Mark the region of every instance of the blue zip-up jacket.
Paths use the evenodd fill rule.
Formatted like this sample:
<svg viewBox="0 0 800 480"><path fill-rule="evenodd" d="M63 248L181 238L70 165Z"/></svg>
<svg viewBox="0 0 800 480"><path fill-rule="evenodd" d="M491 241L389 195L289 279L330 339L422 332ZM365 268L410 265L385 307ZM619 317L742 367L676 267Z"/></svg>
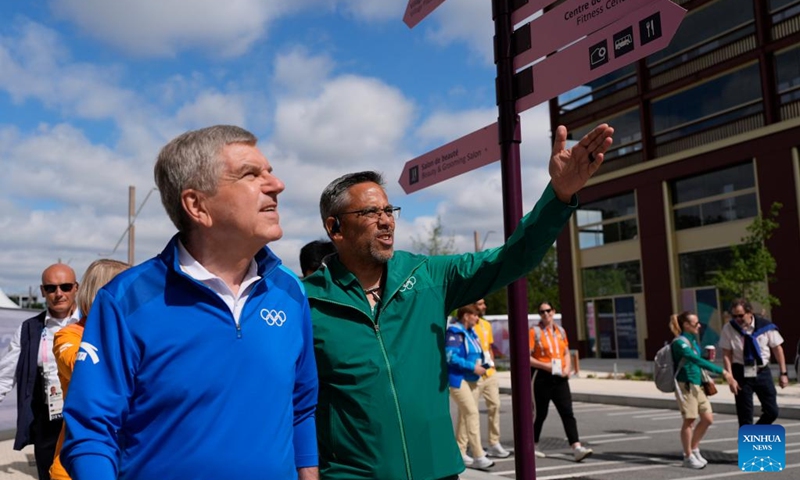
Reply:
<svg viewBox="0 0 800 480"><path fill-rule="evenodd" d="M296 479L296 468L317 466L315 411L318 386L309 309L303 286L267 247L255 256L261 278L253 285L237 326L230 310L217 294L179 269L177 235L159 256L122 273L99 292L89 314L64 411L68 428L61 455L62 462L74 480L152 479Z"/></svg>
<svg viewBox="0 0 800 480"><path fill-rule="evenodd" d="M473 329L467 330L463 324L457 322L451 325L447 329L445 347L446 356L448 367L448 377L449 385L454 388L460 388L463 380L474 382L479 380L480 376L474 373L475 363L482 358L482 350L480 346L480 340Z"/></svg>

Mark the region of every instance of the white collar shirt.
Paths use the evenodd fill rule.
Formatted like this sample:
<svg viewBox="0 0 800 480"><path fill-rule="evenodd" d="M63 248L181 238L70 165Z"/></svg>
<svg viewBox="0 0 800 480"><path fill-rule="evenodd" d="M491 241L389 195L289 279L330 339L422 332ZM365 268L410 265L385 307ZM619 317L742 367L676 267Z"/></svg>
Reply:
<svg viewBox="0 0 800 480"><path fill-rule="evenodd" d="M189 253L180 241L178 242L179 254L179 262L181 270L190 277L202 283L220 296L230 310L238 327L241 313L254 284L261 278L257 272L257 264L253 258L244 276L237 294L234 294L225 282L219 277L210 272Z"/></svg>
<svg viewBox="0 0 800 480"><path fill-rule="evenodd" d="M727 322L723 327L720 337L719 344L722 350L732 350L732 363L744 365L744 337L741 335ZM777 330L770 330L765 333L755 338L758 345L763 366L769 364L772 348L780 345L785 341ZM755 326L754 321L750 326L742 327L743 331L749 334L753 333Z"/></svg>

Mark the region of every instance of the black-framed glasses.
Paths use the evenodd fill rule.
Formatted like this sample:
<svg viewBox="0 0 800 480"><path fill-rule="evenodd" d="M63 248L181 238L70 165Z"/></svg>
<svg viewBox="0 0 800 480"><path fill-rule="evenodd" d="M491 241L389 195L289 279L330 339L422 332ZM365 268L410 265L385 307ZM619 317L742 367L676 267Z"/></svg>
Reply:
<svg viewBox="0 0 800 480"><path fill-rule="evenodd" d="M732 318L737 319L744 319L746 315L747 314L731 314Z"/></svg>
<svg viewBox="0 0 800 480"><path fill-rule="evenodd" d="M64 283L62 284L46 284L42 285L42 289L48 294L55 293L58 288L65 293L71 292L77 284L75 283Z"/></svg>
<svg viewBox="0 0 800 480"><path fill-rule="evenodd" d="M548 308L550 309L545 309L539 310L539 313L540 315L547 314L551 313L553 310L552 308Z"/></svg>
<svg viewBox="0 0 800 480"><path fill-rule="evenodd" d="M373 207L355 211L342 212L337 215L343 215L352 214L372 220L379 220L381 213L396 220L399 218L401 207L400 207L390 205L383 208Z"/></svg>

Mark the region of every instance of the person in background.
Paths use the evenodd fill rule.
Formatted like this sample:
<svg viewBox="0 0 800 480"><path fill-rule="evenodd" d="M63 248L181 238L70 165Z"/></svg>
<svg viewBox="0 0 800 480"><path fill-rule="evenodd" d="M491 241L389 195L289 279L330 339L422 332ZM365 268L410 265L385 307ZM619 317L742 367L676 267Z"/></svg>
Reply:
<svg viewBox="0 0 800 480"><path fill-rule="evenodd" d="M335 253L335 247L331 241L319 240L315 240L304 245L300 250L299 259L301 269L303 277L308 276L324 265L324 259L329 255Z"/></svg>
<svg viewBox="0 0 800 480"><path fill-rule="evenodd" d="M91 263L82 277L82 286L77 295L77 306L82 315L81 320L63 328L54 335L53 354L56 361L63 399L66 399L69 383L82 338L86 317L91 308L96 293L117 274L130 266L126 263L110 259L100 259ZM69 476L61 464L59 456L63 444L66 425L64 425L57 442L53 463L50 469L50 480L70 480Z"/></svg>
<svg viewBox="0 0 800 480"><path fill-rule="evenodd" d="M560 417L576 462L580 462L593 453L592 449L582 446L579 439L577 424L572 407L572 399L569 384L569 377L572 371L568 340L564 328L554 323L555 310L550 302L541 302L537 309L542 320L529 331L530 358L532 394L534 401L534 442L538 445L544 422L547 417L550 401L554 404ZM546 455L536 448L535 453L540 458Z"/></svg>
<svg viewBox="0 0 800 480"><path fill-rule="evenodd" d="M477 397L478 381L486 372L487 365L479 338L473 329L479 318L479 309L474 305L466 305L457 310L457 321L449 326L446 333L446 355L448 367L448 379L450 396L458 406L458 416L456 437L462 457L466 466L478 469L487 469L495 464L487 458L481 444L480 425ZM472 456L467 455L467 446L469 446Z"/></svg>
<svg viewBox="0 0 800 480"><path fill-rule="evenodd" d="M182 133L161 149L155 164L154 175L162 203L178 232L159 255L121 273L99 291L88 316L64 411L68 427L59 459L74 480L232 479L243 480L280 479L317 480L316 412L318 380L314 357L312 327L307 298L295 273L287 269L267 245L282 238L277 196L286 188L258 147L255 135L237 126L220 125Z"/></svg>
<svg viewBox="0 0 800 480"><path fill-rule="evenodd" d="M56 332L68 325L78 321L80 313L76 306L75 297L79 289L74 270L65 264L57 263L46 268L42 274L41 293L45 300L47 309L38 315L24 321L13 337L6 352L0 360L0 401L17 384L17 423L14 450L22 450L26 445L33 444L37 470L39 480L48 480L58 438L62 428L62 404L56 362L52 354L53 339ZM54 387L57 394L51 393ZM51 398L58 401L51 402Z"/></svg>
<svg viewBox="0 0 800 480"><path fill-rule="evenodd" d="M784 389L788 384L788 373L782 344L784 340L774 323L764 317L754 314L751 304L743 298L733 300L730 307L731 320L723 325L719 343L722 349L725 369L731 372L741 390L736 395L736 411L740 426L753 424L753 392L757 396L761 405L762 413L756 424L771 424L778 418L779 410L777 402L777 393L769 366L771 353L775 358L779 367L779 386Z"/></svg>
<svg viewBox="0 0 800 480"><path fill-rule="evenodd" d="M500 399L499 384L494 363L494 339L491 323L483 318L486 312L486 304L483 298L474 303L479 312L479 320L473 328L480 340L482 349L484 353L484 362L490 366L478 381L477 388L474 392L477 406L481 397L484 399L487 411L488 438L489 446L486 451L488 457L507 458L511 454L500 443ZM457 430L457 440L459 445L466 444L466 439L461 437L466 436L466 429L462 427L461 421Z"/></svg>
<svg viewBox="0 0 800 480"><path fill-rule="evenodd" d="M733 391L737 388L736 381L729 372L701 357L697 340L700 329L700 323L696 314L686 311L678 315L671 315L669 327L676 338L671 345L672 356L675 365L678 388L675 393L683 420L680 432L680 437L683 450L683 467L695 469L703 469L709 463L700 453L699 444L713 421L713 412L709 401L702 388L703 378L702 369L718 374L722 374ZM699 420L693 430L693 424L699 417Z"/></svg>

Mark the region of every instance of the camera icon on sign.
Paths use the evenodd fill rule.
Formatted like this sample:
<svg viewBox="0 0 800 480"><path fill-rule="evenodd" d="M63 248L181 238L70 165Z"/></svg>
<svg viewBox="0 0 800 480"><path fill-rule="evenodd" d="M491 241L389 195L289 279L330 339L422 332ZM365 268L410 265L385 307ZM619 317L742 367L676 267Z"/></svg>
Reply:
<svg viewBox="0 0 800 480"><path fill-rule="evenodd" d="M590 47L589 51L590 69L594 69L607 63L609 59L607 41L603 39L603 41L596 44Z"/></svg>

